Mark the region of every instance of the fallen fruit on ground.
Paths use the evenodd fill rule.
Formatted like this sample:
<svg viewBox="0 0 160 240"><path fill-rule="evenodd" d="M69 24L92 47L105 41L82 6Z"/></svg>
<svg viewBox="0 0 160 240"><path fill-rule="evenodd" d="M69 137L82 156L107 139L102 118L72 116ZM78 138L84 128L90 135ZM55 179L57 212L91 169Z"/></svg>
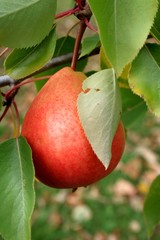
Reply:
<svg viewBox="0 0 160 240"><path fill-rule="evenodd" d="M82 186L86 186L95 182L103 178L113 171L119 162L123 152L125 143L125 135L123 125L120 120L117 130L112 143L112 158L109 166L106 170L95 154L85 134L80 121L77 110L77 99L79 94L82 90L82 83L86 77L83 73L74 71L69 67L65 67L52 76L36 96L29 109L24 119L22 127L22 134L27 140L31 147L33 154L33 160L35 168L36 178L43 183L51 187L60 188L76 188Z"/></svg>

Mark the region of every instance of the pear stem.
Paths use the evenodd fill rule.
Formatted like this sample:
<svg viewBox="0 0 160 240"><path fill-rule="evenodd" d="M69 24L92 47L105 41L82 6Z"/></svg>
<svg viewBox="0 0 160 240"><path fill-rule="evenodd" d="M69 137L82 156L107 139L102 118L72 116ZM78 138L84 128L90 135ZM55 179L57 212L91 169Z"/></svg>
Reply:
<svg viewBox="0 0 160 240"><path fill-rule="evenodd" d="M77 3L80 9L82 10L85 5L85 0L76 0Z"/></svg>
<svg viewBox="0 0 160 240"><path fill-rule="evenodd" d="M6 106L1 116L0 117L0 123L2 120L5 116L8 111L10 106Z"/></svg>
<svg viewBox="0 0 160 240"><path fill-rule="evenodd" d="M60 19L58 18L66 17L75 13L79 10L79 7L75 7L75 8L70 9L64 12L58 13L59 14L55 15L55 19Z"/></svg>
<svg viewBox="0 0 160 240"><path fill-rule="evenodd" d="M76 70L76 67L79 55L79 51L82 39L84 33L86 28L86 24L85 24L84 20L81 20L80 22L79 31L78 31L75 43L73 54L71 65L71 68L74 70Z"/></svg>

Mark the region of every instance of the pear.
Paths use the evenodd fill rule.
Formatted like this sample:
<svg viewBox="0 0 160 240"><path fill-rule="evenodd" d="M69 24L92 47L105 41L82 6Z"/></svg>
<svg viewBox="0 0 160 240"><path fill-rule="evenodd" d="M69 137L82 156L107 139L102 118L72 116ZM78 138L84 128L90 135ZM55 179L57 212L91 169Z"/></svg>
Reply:
<svg viewBox="0 0 160 240"><path fill-rule="evenodd" d="M112 143L112 158L109 166L107 170L97 157L88 141L79 118L77 108L77 99L79 94L82 90L82 82L87 78L83 73L74 71L69 67L65 67L53 75L47 82L39 92L33 101L24 119L22 127L22 134L27 140L32 150L35 169L36 178L40 181L48 186L56 188L70 188L74 189L83 186L89 185L103 178L112 172L119 162L123 152L125 143L125 135L123 125L120 120L117 130Z"/></svg>

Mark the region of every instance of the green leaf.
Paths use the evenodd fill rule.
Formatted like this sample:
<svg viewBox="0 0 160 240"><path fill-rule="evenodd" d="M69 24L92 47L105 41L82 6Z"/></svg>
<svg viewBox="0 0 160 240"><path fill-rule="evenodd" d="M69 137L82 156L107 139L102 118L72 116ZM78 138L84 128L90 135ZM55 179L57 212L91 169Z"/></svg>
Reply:
<svg viewBox="0 0 160 240"><path fill-rule="evenodd" d="M159 4L158 11L156 15L156 17L154 21L154 23L151 30L152 35L160 42L160 0L158 0Z"/></svg>
<svg viewBox="0 0 160 240"><path fill-rule="evenodd" d="M121 111L121 100L119 88L117 82L115 78L115 73L113 69L107 69L98 72L92 75L86 79L83 83L83 88L84 92L81 93L78 98L78 110L79 114L84 130L89 141L94 151L106 168L108 167L111 157L111 149L112 141L114 136L120 119Z"/></svg>
<svg viewBox="0 0 160 240"><path fill-rule="evenodd" d="M153 181L148 194L145 200L144 207L144 214L148 230L149 237L150 236L152 235L154 230L156 226L156 225L160 223L160 188L160 176L156 176L158 177Z"/></svg>
<svg viewBox="0 0 160 240"><path fill-rule="evenodd" d="M141 50L139 54L133 62L131 70L129 77L129 82L130 86L134 93L135 93L143 98L146 102L150 110L158 116L160 116L160 63L160 46L155 44L148 44Z"/></svg>
<svg viewBox="0 0 160 240"><path fill-rule="evenodd" d="M144 117L145 113L146 113L147 109L145 102L138 96L133 93L130 89L125 88L121 88L122 104L122 120L126 128L130 128L131 127L136 123L143 117Z"/></svg>
<svg viewBox="0 0 160 240"><path fill-rule="evenodd" d="M124 0L101 0L97 1L93 0L89 0L89 3L97 22L100 34L100 38L106 55L112 65L115 69L118 76L120 76L124 67L133 60L136 56L140 49L143 45L148 35L156 14L157 8L157 0L136 0L132 1Z"/></svg>
<svg viewBox="0 0 160 240"><path fill-rule="evenodd" d="M15 48L21 48L30 47L35 45L41 42L48 34L51 29L56 9L56 5L57 1L55 0L10 0L4 1L6 0L1 0L0 3L0 44L8 47Z"/></svg>
<svg viewBox="0 0 160 240"><path fill-rule="evenodd" d="M17 79L22 78L30 74L39 69L43 66L52 58L55 48L56 42L56 38L55 29L53 29L47 37L38 45L34 47L26 49L14 49L11 54L7 57L4 63L5 69L5 73L14 79Z"/></svg>
<svg viewBox="0 0 160 240"><path fill-rule="evenodd" d="M89 37L87 37L85 38L82 43L82 48L81 53L79 57L80 58L91 53L98 45L100 45L99 35L97 34L94 35Z"/></svg>
<svg viewBox="0 0 160 240"><path fill-rule="evenodd" d="M63 57L61 57L62 56L69 53L69 54L73 52L75 42L75 38L68 36L64 36L66 37L59 38L56 43L56 47L53 58L58 57L60 56L60 60L61 59L63 59ZM37 75L36 77L51 75L58 71L59 70L66 66L70 66L71 65L71 61L69 62L64 63L66 64L61 64L60 66L56 66L53 68L46 71L42 73ZM87 59L82 59L77 62L77 71L83 71L83 70L87 63ZM47 79L44 80L35 82L37 90L39 91L43 86L47 80Z"/></svg>
<svg viewBox="0 0 160 240"><path fill-rule="evenodd" d="M35 199L34 191L33 187L34 179L34 174L33 167L31 159L31 151L29 147L24 138L21 137L17 139L12 139L7 141L0 144L0 200L1 204L0 207L0 234L7 240L14 240L12 239L21 240L31 240L30 225L31 215L33 210Z"/></svg>

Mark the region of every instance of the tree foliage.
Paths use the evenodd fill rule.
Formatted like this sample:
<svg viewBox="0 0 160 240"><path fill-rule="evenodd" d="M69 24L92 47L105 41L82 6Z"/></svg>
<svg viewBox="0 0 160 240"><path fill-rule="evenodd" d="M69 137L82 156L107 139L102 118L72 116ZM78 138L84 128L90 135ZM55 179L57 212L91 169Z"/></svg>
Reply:
<svg viewBox="0 0 160 240"><path fill-rule="evenodd" d="M132 1L122 0L101 0L97 1L91 0L86 1L85 6L80 5L81 1L72 1L73 8L62 13L57 12L57 0L34 0L30 1L18 0L0 1L0 46L9 48L11 52L5 59L3 67L4 73L0 78L0 99L1 121L12 104L15 112L17 133L15 138L0 143L0 196L1 200L0 215L0 233L6 240L21 239L30 240L30 220L34 205L34 171L30 148L26 141L20 135L20 125L18 109L14 98L17 93L17 89L28 82L28 77L32 77L31 82L39 78L45 78L44 82L36 82L38 91L47 79L48 75L55 73L58 69L71 64L75 42L79 37L81 44L78 49L77 70L84 71L89 56L99 53L100 60L100 71L94 73L91 68L86 74L89 76L84 86L84 90L90 89L88 94L81 93L78 100L78 109L84 130L94 150L104 165L108 166L110 158L106 153L105 149L110 150L112 140L120 118L121 117L126 128L130 128L138 118L144 115L148 110L159 117L160 113L160 0L136 0ZM57 33L60 22L74 13L77 17L79 22L93 30L90 21L91 14L96 24L97 32L80 40L80 34L73 38L67 34L61 38ZM148 228L151 236L156 224L160 222L160 217L157 213L156 203L160 202L160 196L154 192L159 191L159 177L154 182L146 201L144 211ZM100 128L107 129L108 138L101 133ZM11 85L11 89L4 93L2 88L7 85ZM81 16L83 6L85 10ZM97 135L98 142L94 140ZM101 108L96 108L98 103ZM96 83L97 77L100 81Z"/></svg>

